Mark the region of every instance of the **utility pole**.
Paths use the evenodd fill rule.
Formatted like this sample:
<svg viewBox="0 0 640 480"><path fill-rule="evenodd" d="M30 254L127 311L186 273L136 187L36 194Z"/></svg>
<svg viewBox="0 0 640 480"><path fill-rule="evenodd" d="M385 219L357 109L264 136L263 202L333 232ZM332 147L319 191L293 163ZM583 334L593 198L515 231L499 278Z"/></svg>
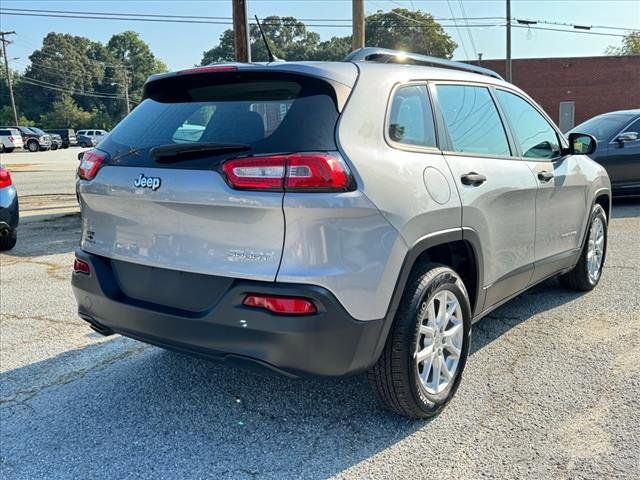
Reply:
<svg viewBox="0 0 640 480"><path fill-rule="evenodd" d="M364 6L364 0L352 0L352 50L356 50L365 46L365 29Z"/></svg>
<svg viewBox="0 0 640 480"><path fill-rule="evenodd" d="M4 59L7 81L13 113L15 124L17 127L18 123L18 119L16 106L14 97L13 90L11 75L8 63L8 58L6 49L6 45L12 42L5 39L5 35L16 35L15 31L10 31L8 32L0 32L0 40L2 44L2 51Z"/></svg>
<svg viewBox="0 0 640 480"><path fill-rule="evenodd" d="M506 0L506 79L508 82L512 82L512 70L511 47L511 0Z"/></svg>
<svg viewBox="0 0 640 480"><path fill-rule="evenodd" d="M248 23L247 16L247 9L246 0L232 0L233 27L234 35L234 40L235 60L238 62L250 62L251 58Z"/></svg>
<svg viewBox="0 0 640 480"><path fill-rule="evenodd" d="M124 92L125 96L126 108L127 116L130 112L129 91L129 84L127 67L125 65L124 70Z"/></svg>
<svg viewBox="0 0 640 480"><path fill-rule="evenodd" d="M479 52L478 53L478 66L481 66L482 65L482 61L483 53Z"/></svg>

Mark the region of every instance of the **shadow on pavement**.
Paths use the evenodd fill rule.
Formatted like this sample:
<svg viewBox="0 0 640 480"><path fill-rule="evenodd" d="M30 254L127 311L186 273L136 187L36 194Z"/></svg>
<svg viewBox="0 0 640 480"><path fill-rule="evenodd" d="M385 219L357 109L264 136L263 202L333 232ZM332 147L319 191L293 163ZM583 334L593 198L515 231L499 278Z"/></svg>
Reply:
<svg viewBox="0 0 640 480"><path fill-rule="evenodd" d="M80 242L80 213L70 213L70 214L34 221L22 222L18 228L18 240L16 245L12 250L0 252L4 255L16 257L34 257L73 252Z"/></svg>
<svg viewBox="0 0 640 480"><path fill-rule="evenodd" d="M289 477L322 478L337 474L406 438L419 429L434 428L434 435L439 434L437 424L400 418L381 409L377 404L364 376L333 379L296 379L252 373L162 350L120 337L115 338L1 374L3 395L0 401L2 428L0 471L4 478L121 478L128 475L132 478L280 478ZM575 299L579 294L562 290L552 279L505 305L474 326L473 353L478 351L510 329L534 315Z"/></svg>
<svg viewBox="0 0 640 480"><path fill-rule="evenodd" d="M612 203L612 218L623 218L640 217L640 197L630 197L628 198L615 198Z"/></svg>

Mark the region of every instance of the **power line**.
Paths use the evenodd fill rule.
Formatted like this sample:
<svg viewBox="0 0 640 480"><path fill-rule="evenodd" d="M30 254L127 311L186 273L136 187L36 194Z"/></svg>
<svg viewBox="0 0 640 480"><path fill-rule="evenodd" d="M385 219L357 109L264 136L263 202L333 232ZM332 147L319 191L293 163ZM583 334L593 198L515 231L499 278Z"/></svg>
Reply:
<svg viewBox="0 0 640 480"><path fill-rule="evenodd" d="M59 91L73 95L86 96L101 98L116 99L123 99L124 97L120 95L114 94L104 94L89 92L83 92L79 91L56 84L54 84L25 76L19 77L19 81L35 86L48 89Z"/></svg>
<svg viewBox="0 0 640 480"><path fill-rule="evenodd" d="M467 31L474 53L474 58L478 58L478 52L471 29L467 29ZM463 0L458 0L462 14L465 19L465 23L467 27L469 26L469 22L467 18L466 11L466 10L464 6Z"/></svg>
<svg viewBox="0 0 640 480"><path fill-rule="evenodd" d="M457 32L461 42L464 53L466 58L470 58L467 51L462 33L461 33L458 25L456 20L454 20L455 28ZM451 5L450 0L446 0L449 10L451 12L452 18L454 15L453 10Z"/></svg>

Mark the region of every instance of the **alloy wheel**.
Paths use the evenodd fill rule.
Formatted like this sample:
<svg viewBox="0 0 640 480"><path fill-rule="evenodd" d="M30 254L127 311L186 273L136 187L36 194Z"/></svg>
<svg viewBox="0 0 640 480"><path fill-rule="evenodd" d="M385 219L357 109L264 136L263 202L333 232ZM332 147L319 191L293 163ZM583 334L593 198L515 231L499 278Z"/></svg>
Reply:
<svg viewBox="0 0 640 480"><path fill-rule="evenodd" d="M424 302L421 308L418 321L419 325L418 337L414 354L415 364L420 381L425 390L431 394L437 394L443 391L454 379L460 359L464 332L462 310L459 302L455 294L448 290L442 290L432 297L428 302Z"/></svg>
<svg viewBox="0 0 640 480"><path fill-rule="evenodd" d="M588 247L586 260L587 262L587 269L590 281L594 283L599 279L604 253L605 236L603 220L599 217L595 217L592 223L588 240Z"/></svg>

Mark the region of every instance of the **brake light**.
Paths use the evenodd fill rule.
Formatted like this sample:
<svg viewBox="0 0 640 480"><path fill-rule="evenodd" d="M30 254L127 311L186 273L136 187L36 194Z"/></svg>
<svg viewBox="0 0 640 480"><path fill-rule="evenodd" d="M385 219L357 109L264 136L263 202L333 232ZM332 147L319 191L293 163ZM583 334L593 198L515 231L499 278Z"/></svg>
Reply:
<svg viewBox="0 0 640 480"><path fill-rule="evenodd" d="M73 268L75 273L80 273L89 275L91 271L90 268L89 264L85 261L75 258Z"/></svg>
<svg viewBox="0 0 640 480"><path fill-rule="evenodd" d="M4 188L8 187L12 185L12 181L11 176L9 171L3 168L0 168L0 188Z"/></svg>
<svg viewBox="0 0 640 480"><path fill-rule="evenodd" d="M265 295L253 294L249 294L244 298L243 305L258 308L265 309L276 314L289 315L309 315L317 312L317 308L311 300L299 297L289 297Z"/></svg>
<svg viewBox="0 0 640 480"><path fill-rule="evenodd" d="M226 72L238 70L236 66L226 65L221 66L211 66L199 67L178 71L177 74L191 74L200 73L221 72Z"/></svg>
<svg viewBox="0 0 640 480"><path fill-rule="evenodd" d="M89 180L94 178L106 157L107 156L95 150L86 150L83 154L77 173L80 179Z"/></svg>
<svg viewBox="0 0 640 480"><path fill-rule="evenodd" d="M334 191L348 191L352 185L352 179L346 165L337 157L329 154L315 153L310 154L302 153L300 154L278 155L262 157L249 157L229 160L223 164L223 171L230 186L236 189L250 190L307 191L329 192Z"/></svg>

